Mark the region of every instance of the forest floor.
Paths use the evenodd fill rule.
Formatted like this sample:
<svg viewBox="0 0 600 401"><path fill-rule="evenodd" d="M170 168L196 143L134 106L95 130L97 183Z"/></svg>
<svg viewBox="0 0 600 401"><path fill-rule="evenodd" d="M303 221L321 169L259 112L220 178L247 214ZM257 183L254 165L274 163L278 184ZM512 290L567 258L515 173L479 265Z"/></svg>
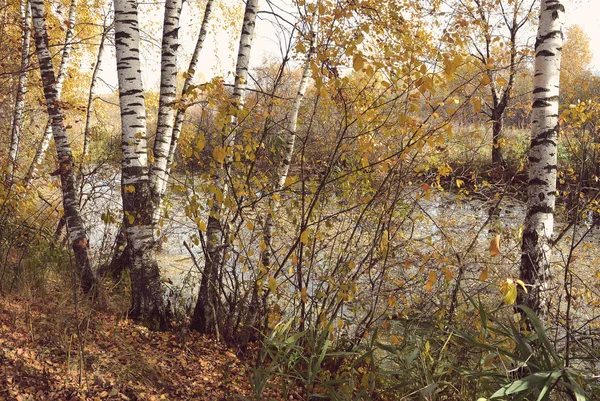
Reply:
<svg viewBox="0 0 600 401"><path fill-rule="evenodd" d="M175 327L168 332L151 332L127 319L117 319L115 313L73 309L72 303L11 296L0 297L0 401L9 400L25 401L31 400L238 400L250 396L251 360L245 361L238 358L234 350L225 347L213 339ZM267 398L279 398L274 393Z"/></svg>

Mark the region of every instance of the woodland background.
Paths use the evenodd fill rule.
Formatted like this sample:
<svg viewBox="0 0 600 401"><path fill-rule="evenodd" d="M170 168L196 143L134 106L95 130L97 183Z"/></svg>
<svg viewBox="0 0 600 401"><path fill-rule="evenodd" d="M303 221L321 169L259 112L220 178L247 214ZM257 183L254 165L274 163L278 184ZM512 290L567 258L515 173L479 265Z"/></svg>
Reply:
<svg viewBox="0 0 600 401"><path fill-rule="evenodd" d="M577 25L556 29L561 51L547 56L539 16L554 6L553 23L562 25L565 10L559 0L403 0L185 1L152 2L84 0L5 0L0 6L0 142L6 145L0 153L0 399L291 399L372 400L585 400L600 397L599 328L600 271L598 261L600 80L591 69L590 37ZM556 136L545 136L558 160L542 178L535 174L537 134L530 123L539 92L533 82L538 59L557 60L561 67L554 70ZM533 216L541 210L534 187L539 180L554 186L542 211L551 235L539 234L535 258L528 244ZM207 42L235 49L234 68L208 80L204 75L218 59L206 53ZM255 39L266 20L280 56L258 51ZM144 58L144 45L161 48L161 59ZM118 87L108 91L102 80L118 76ZM144 87L143 78L158 78L159 88Z"/></svg>

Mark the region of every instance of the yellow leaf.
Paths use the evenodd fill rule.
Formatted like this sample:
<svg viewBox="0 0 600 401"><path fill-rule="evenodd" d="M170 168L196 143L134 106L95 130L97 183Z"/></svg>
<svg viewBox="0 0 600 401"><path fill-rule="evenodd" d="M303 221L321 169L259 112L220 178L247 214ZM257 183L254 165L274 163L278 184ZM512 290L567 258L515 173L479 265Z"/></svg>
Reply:
<svg viewBox="0 0 600 401"><path fill-rule="evenodd" d="M522 280L518 279L516 279L515 282L521 286L525 293L527 293L527 289L524 282Z"/></svg>
<svg viewBox="0 0 600 401"><path fill-rule="evenodd" d="M261 240L260 243L260 248L261 252L264 252L267 248L267 246L264 240Z"/></svg>
<svg viewBox="0 0 600 401"><path fill-rule="evenodd" d="M308 229L307 229L303 231L300 237L300 241L304 244L308 244L309 238L309 233Z"/></svg>
<svg viewBox="0 0 600 401"><path fill-rule="evenodd" d="M503 303L507 305L512 305L515 303L517 296L517 288L516 283L512 282L508 284L506 293L503 299Z"/></svg>
<svg viewBox="0 0 600 401"><path fill-rule="evenodd" d="M490 75L484 74L481 81L481 85L488 85L491 81L491 80L489 76Z"/></svg>
<svg viewBox="0 0 600 401"><path fill-rule="evenodd" d="M392 295L388 297L387 302L390 307L393 307L397 305L397 301L395 296Z"/></svg>
<svg viewBox="0 0 600 401"><path fill-rule="evenodd" d="M491 240L489 250L491 255L494 256L501 254L499 246L500 236L501 235L497 235Z"/></svg>
<svg viewBox="0 0 600 401"><path fill-rule="evenodd" d="M359 53L357 54L355 54L353 58L353 68L355 71L359 71L363 69L365 62L365 60L363 56Z"/></svg>
<svg viewBox="0 0 600 401"><path fill-rule="evenodd" d="M248 230L252 231L254 228L254 223L250 221L249 222L248 220L247 225Z"/></svg>
<svg viewBox="0 0 600 401"><path fill-rule="evenodd" d="M488 277L489 272L487 266L481 273L479 277L480 282L481 281L485 281Z"/></svg>
<svg viewBox="0 0 600 401"><path fill-rule="evenodd" d="M460 179L456 179L456 184L459 189L464 183L464 181Z"/></svg>
<svg viewBox="0 0 600 401"><path fill-rule="evenodd" d="M277 287L277 280L272 276L270 276L268 282L268 284L270 291L274 293L276 291Z"/></svg>
<svg viewBox="0 0 600 401"><path fill-rule="evenodd" d="M296 46L296 51L299 53L306 53L306 48L302 42L300 41L299 40Z"/></svg>
<svg viewBox="0 0 600 401"><path fill-rule="evenodd" d="M226 152L224 148L220 146L218 146L213 149L213 158L219 163L223 163L223 162L225 158Z"/></svg>
<svg viewBox="0 0 600 401"><path fill-rule="evenodd" d="M451 281L453 277L453 273L448 267L444 266L443 265L442 270L443 271L445 278L446 282L450 282Z"/></svg>
<svg viewBox="0 0 600 401"><path fill-rule="evenodd" d="M301 291L301 299L303 303L306 303L308 298L307 297L307 291L306 287L303 287Z"/></svg>
<svg viewBox="0 0 600 401"><path fill-rule="evenodd" d="M135 187L132 185L127 185L124 187L124 191L127 193L134 193L135 191Z"/></svg>
<svg viewBox="0 0 600 401"><path fill-rule="evenodd" d="M202 221L198 223L198 228L201 232L205 232L207 227L206 228L206 223Z"/></svg>
<svg viewBox="0 0 600 401"><path fill-rule="evenodd" d="M134 216L130 214L127 215L127 216L129 224L133 224L135 220Z"/></svg>
<svg viewBox="0 0 600 401"><path fill-rule="evenodd" d="M431 292L433 285L437 280L436 272L430 271L428 280L426 283L426 290L427 292Z"/></svg>

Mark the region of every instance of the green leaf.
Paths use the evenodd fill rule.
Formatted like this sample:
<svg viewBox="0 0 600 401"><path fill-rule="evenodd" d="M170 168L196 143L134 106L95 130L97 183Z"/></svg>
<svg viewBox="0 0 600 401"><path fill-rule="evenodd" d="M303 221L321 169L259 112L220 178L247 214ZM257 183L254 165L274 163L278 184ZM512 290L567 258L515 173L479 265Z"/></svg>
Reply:
<svg viewBox="0 0 600 401"><path fill-rule="evenodd" d="M586 396L585 392L573 377L569 374L567 374L567 376L569 380L571 389L576 397L576 401L587 401L590 399Z"/></svg>
<svg viewBox="0 0 600 401"><path fill-rule="evenodd" d="M518 393L536 388L540 384L547 381L550 378L556 379L562 375L562 371L558 371L548 372L538 372L528 376L520 380L515 381L504 386L494 393L490 398L491 399L505 397L505 396Z"/></svg>
<svg viewBox="0 0 600 401"><path fill-rule="evenodd" d="M542 343L546 351L549 352L557 365L562 368L563 366L562 360L555 351L553 346L547 338L545 329L542 323L534 312L529 308L525 306L521 305L517 307L525 312L530 321L533 326L536 333L539 339Z"/></svg>

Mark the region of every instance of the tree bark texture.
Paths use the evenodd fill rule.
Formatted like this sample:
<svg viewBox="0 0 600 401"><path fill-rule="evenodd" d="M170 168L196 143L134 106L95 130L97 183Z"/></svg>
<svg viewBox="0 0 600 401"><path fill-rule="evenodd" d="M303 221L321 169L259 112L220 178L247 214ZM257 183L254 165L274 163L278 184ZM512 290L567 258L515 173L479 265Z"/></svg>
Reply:
<svg viewBox="0 0 600 401"><path fill-rule="evenodd" d="M72 0L69 11L68 25L65 34L65 40L58 72L55 82L55 86L57 99L59 102L61 98L63 84L70 62L70 56L72 48L73 32L76 22L76 0ZM42 139L26 175L25 182L27 183L34 179L39 165L43 162L52 137L52 129L51 122L48 120Z"/></svg>
<svg viewBox="0 0 600 401"><path fill-rule="evenodd" d="M73 249L75 255L76 267L80 276L82 289L86 292L90 291L94 283L94 276L91 266L89 254L89 245L85 227L80 214L73 167L73 158L64 123L64 116L59 99L59 95L49 50L44 4L44 0L32 0L31 4L34 30L34 36L42 81L44 94L51 123L59 164L56 174L60 176L65 219Z"/></svg>
<svg viewBox="0 0 600 401"><path fill-rule="evenodd" d="M129 265L132 290L132 303L130 314L152 328L165 328L167 323L167 313L154 246L152 219L153 211L148 166L146 122L145 102L141 77L138 16L137 4L136 0L114 0L115 18L115 38L122 131L122 168L121 187L126 237L131 250L131 259Z"/></svg>
<svg viewBox="0 0 600 401"><path fill-rule="evenodd" d="M185 115L185 110L177 108L175 115L175 121L173 127L171 140L166 168L165 176L158 189L158 209L155 213L159 218L164 208L164 198L169 178L173 164L178 143ZM208 0L206 4L204 15L197 41L187 71L187 75L183 85L181 97L185 99L188 91L192 84L201 51L203 47L206 38L214 0Z"/></svg>
<svg viewBox="0 0 600 401"><path fill-rule="evenodd" d="M156 134L153 151L154 160L150 172L150 179L154 209L153 224L157 225L161 212L160 203L161 195L166 188L168 177L167 173L169 154L172 141L175 110L173 104L177 94L177 52L179 45L178 33L182 4L182 0L167 0L165 6L162 41L161 58L161 75L159 104Z"/></svg>
<svg viewBox="0 0 600 401"><path fill-rule="evenodd" d="M529 164L528 203L523 233L522 254L520 269L520 278L527 286L529 292L519 291L519 303L531 308L543 317L547 314L549 303L549 290L551 247L550 239L553 233L553 216L556 194L557 154L557 145L559 130L559 86L561 55L563 40L562 28L565 9L560 0L542 0L538 31L535 47L534 84L531 123L531 143L529 153Z"/></svg>

